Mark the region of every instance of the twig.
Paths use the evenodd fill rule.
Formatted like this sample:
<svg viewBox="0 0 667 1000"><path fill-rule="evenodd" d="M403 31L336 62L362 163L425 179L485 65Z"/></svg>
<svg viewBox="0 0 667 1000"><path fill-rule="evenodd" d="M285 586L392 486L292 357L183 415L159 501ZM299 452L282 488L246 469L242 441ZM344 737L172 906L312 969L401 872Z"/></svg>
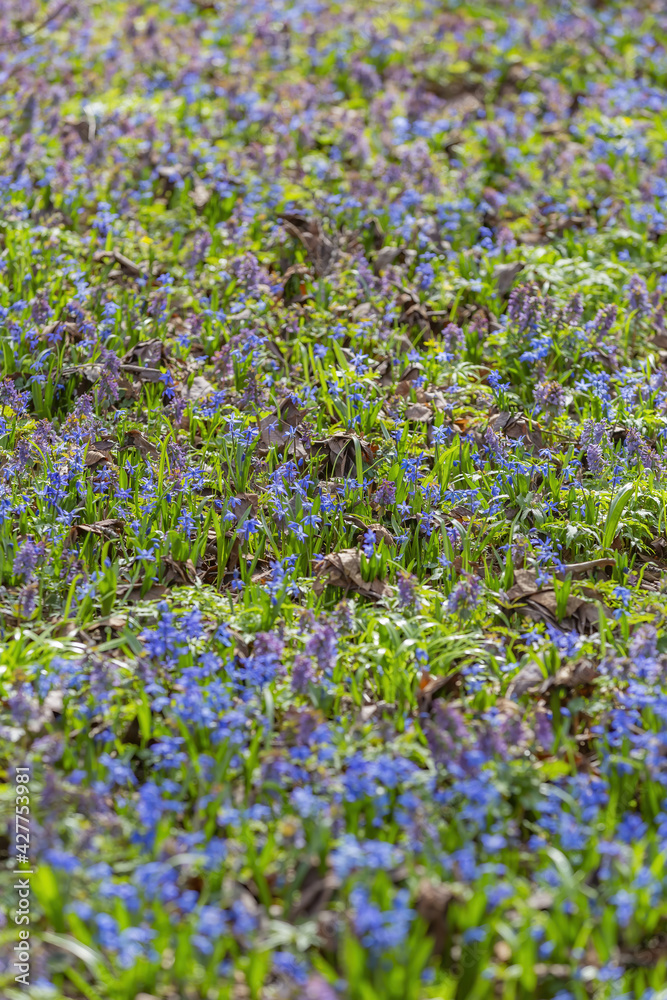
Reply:
<svg viewBox="0 0 667 1000"><path fill-rule="evenodd" d="M24 34L18 35L11 39L0 42L0 48L9 47L20 44L41 30L58 17L70 4L71 0L64 0L54 11L32 29Z"/></svg>

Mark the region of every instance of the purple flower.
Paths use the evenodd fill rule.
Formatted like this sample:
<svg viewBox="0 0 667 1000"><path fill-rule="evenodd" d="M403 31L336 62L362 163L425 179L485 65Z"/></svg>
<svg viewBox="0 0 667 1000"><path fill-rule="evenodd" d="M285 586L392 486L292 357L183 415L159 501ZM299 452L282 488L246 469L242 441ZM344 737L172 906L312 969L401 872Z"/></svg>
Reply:
<svg viewBox="0 0 667 1000"><path fill-rule="evenodd" d="M536 330L539 321L544 311L544 302L539 287L533 283L526 283L513 288L510 293L508 305L508 314L510 319L519 332L527 330Z"/></svg>
<svg viewBox="0 0 667 1000"><path fill-rule="evenodd" d="M638 317L642 318L648 315L651 311L651 305L645 280L640 276L634 273L628 283L623 287L628 297L628 302L630 310L637 313Z"/></svg>
<svg viewBox="0 0 667 1000"><path fill-rule="evenodd" d="M319 975L309 977L303 995L303 1000L339 1000L339 994Z"/></svg>
<svg viewBox="0 0 667 1000"><path fill-rule="evenodd" d="M480 593L481 583L478 577L470 574L462 574L460 581L450 594L448 602L448 610L453 613L464 613L474 609L476 607Z"/></svg>
<svg viewBox="0 0 667 1000"><path fill-rule="evenodd" d="M605 466L604 455L601 447L597 444L589 444L586 451L586 458L589 470L594 476L599 476L603 473Z"/></svg>
<svg viewBox="0 0 667 1000"><path fill-rule="evenodd" d="M556 381L551 380L541 382L537 384L533 391L535 402L538 408L543 411L549 409L555 410L558 413L562 412L565 404L565 391L562 385Z"/></svg>
<svg viewBox="0 0 667 1000"><path fill-rule="evenodd" d="M14 559L13 566L13 573L24 581L29 580L33 575L34 571L42 557L44 553L44 543L35 543L32 538L28 538L20 547Z"/></svg>
<svg viewBox="0 0 667 1000"><path fill-rule="evenodd" d="M19 613L24 619L29 619L33 616L37 602L38 590L37 584L31 582L21 589L19 593L18 600Z"/></svg>
<svg viewBox="0 0 667 1000"><path fill-rule="evenodd" d="M462 329L457 325L453 323L448 323L444 328L442 332L442 337L447 351L451 354L456 352L463 340L464 335Z"/></svg>
<svg viewBox="0 0 667 1000"><path fill-rule="evenodd" d="M535 717L535 722L534 727L535 737L538 743L545 749L550 749L553 744L554 736L550 717L552 713L541 711L537 711Z"/></svg>
<svg viewBox="0 0 667 1000"><path fill-rule="evenodd" d="M103 347L100 357L103 366L98 385L98 392L102 398L112 402L118 399L119 395L118 379L120 374L120 367L121 363L116 353Z"/></svg>
<svg viewBox="0 0 667 1000"><path fill-rule="evenodd" d="M295 657L292 670L291 682L292 690L296 693L305 693L309 685L315 678L312 659L308 656L303 654L297 654Z"/></svg>
<svg viewBox="0 0 667 1000"><path fill-rule="evenodd" d="M331 624L325 623L318 625L308 638L305 645L305 652L309 657L314 657L320 670L327 674L332 671L336 663L338 652L338 642L335 630Z"/></svg>
<svg viewBox="0 0 667 1000"><path fill-rule="evenodd" d="M457 709L438 698L434 704L432 714L425 726L425 733L428 745L435 763L445 767L459 762L462 753L471 740L462 715Z"/></svg>
<svg viewBox="0 0 667 1000"><path fill-rule="evenodd" d="M617 307L613 303L600 308L592 321L584 327L591 333L593 341L598 341L605 337L609 332L615 321L617 316Z"/></svg>
<svg viewBox="0 0 667 1000"><path fill-rule="evenodd" d="M375 493L375 501L378 506L384 507L392 505L395 501L396 497L396 484L386 479L383 479Z"/></svg>
<svg viewBox="0 0 667 1000"><path fill-rule="evenodd" d="M10 407L17 415L21 415L27 411L27 405L30 398L30 392L26 390L22 392L16 389L13 379L5 377L0 383L0 404Z"/></svg>
<svg viewBox="0 0 667 1000"><path fill-rule="evenodd" d="M416 583L416 579L408 574L401 573L398 577L397 582L399 607L406 609L411 609L417 607Z"/></svg>

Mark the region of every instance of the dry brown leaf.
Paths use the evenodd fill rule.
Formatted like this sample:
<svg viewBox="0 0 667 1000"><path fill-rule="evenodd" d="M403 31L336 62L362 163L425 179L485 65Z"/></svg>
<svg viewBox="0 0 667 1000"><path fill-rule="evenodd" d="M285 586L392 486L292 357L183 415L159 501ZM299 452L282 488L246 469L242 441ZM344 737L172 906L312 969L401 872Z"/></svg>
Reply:
<svg viewBox="0 0 667 1000"><path fill-rule="evenodd" d="M96 251L93 257L94 260L99 261L112 260L116 262L124 273L132 277L139 277L146 274L145 269L131 260L120 251L114 249L112 250L104 250Z"/></svg>
<svg viewBox="0 0 667 1000"><path fill-rule="evenodd" d="M543 672L537 663L533 662L526 664L513 679L507 691L507 698L518 698L531 691L535 691L540 695L544 695L554 688L561 686L571 689L575 689L590 686L598 675L598 669L595 663L588 659L582 659L567 664L560 668L556 673L545 678Z"/></svg>
<svg viewBox="0 0 667 1000"><path fill-rule="evenodd" d="M496 281L497 294L504 295L508 294L512 287L517 276L525 266L523 262L517 261L505 265L501 265L494 270L494 277Z"/></svg>
<svg viewBox="0 0 667 1000"><path fill-rule="evenodd" d="M179 390L179 395L188 403L196 402L207 397L216 391L214 386L208 380L202 376L195 376L190 386L182 385Z"/></svg>
<svg viewBox="0 0 667 1000"><path fill-rule="evenodd" d="M432 412L430 406L420 403L415 403L409 406L408 406L405 412L405 416L408 421L419 422L426 422L432 419Z"/></svg>
<svg viewBox="0 0 667 1000"><path fill-rule="evenodd" d="M427 925L427 935L432 938L434 954L439 955L443 954L447 937L447 926L446 921L448 908L451 901L457 898L457 893L453 887L441 882L432 881L428 879L423 879L418 885L415 902L415 908L418 914Z"/></svg>
<svg viewBox="0 0 667 1000"><path fill-rule="evenodd" d="M337 477L345 477L356 471L356 457L355 440L359 440L364 460L369 464L372 460L372 455L365 441L349 434L335 434L325 439L311 441L311 452L325 455L325 471Z"/></svg>
<svg viewBox="0 0 667 1000"><path fill-rule="evenodd" d="M156 459L159 457L159 451L142 433L136 430L132 430L127 432L122 448L134 447L144 458L149 457Z"/></svg>
<svg viewBox="0 0 667 1000"><path fill-rule="evenodd" d="M335 249L334 245L322 230L319 220L307 217L297 213L280 213L279 217L285 230L294 238L301 242L306 250L318 276L323 276L328 272L334 257Z"/></svg>
<svg viewBox="0 0 667 1000"><path fill-rule="evenodd" d="M424 366L419 362L415 362L408 365L399 377L399 383L416 381L424 372Z"/></svg>
<svg viewBox="0 0 667 1000"><path fill-rule="evenodd" d="M94 468L102 463L110 461L111 457L109 453L93 450L90 446L87 450L84 464L86 468Z"/></svg>
<svg viewBox="0 0 667 1000"><path fill-rule="evenodd" d="M296 429L305 414L288 397L279 404L278 410L265 416L260 422L260 443L258 451L262 454L266 454L270 448L285 449L287 453L293 453L295 457L305 458L307 454L301 438Z"/></svg>
<svg viewBox="0 0 667 1000"><path fill-rule="evenodd" d="M123 519L105 519L88 524L87 523L73 524L70 529L70 539L73 541L76 537L80 535L84 537L91 534L107 538L116 536L122 529L125 523Z"/></svg>
<svg viewBox="0 0 667 1000"><path fill-rule="evenodd" d="M290 909L289 917L292 921L299 917L312 917L327 907L340 887L340 879L332 873L327 873L324 877L320 877L317 866L314 870L316 874L314 879L310 881L304 880L297 902Z"/></svg>
<svg viewBox="0 0 667 1000"><path fill-rule="evenodd" d="M514 697L518 698L521 697L529 691L537 688L543 683L545 679L543 671L537 663L533 661L526 664L513 679L508 687L506 697L509 699Z"/></svg>
<svg viewBox="0 0 667 1000"><path fill-rule="evenodd" d="M380 599L389 595L391 591L389 584L378 578L371 581L365 581L361 574L361 551L355 548L351 548L328 554L316 564L315 569L316 577L313 590L318 596L322 593L327 585L341 588L346 591L353 590L368 598L375 599Z"/></svg>
<svg viewBox="0 0 667 1000"><path fill-rule="evenodd" d="M593 588L586 588L586 595L590 600L572 595L568 596L562 621L558 622L556 593L552 587L539 587L536 581L536 574L530 570L517 570L515 574L515 583L507 593L507 599L513 610L517 610L537 621L543 621L567 629L575 629L582 633L589 633L596 630L599 625L598 594ZM587 572L597 564L596 560L589 563L570 564L574 574ZM601 602L605 612L611 615L611 610Z"/></svg>
<svg viewBox="0 0 667 1000"><path fill-rule="evenodd" d="M455 694L460 687L463 679L462 671L456 670L444 677L433 677L427 671L422 675L417 692L417 703L420 714L427 713L431 710L434 699Z"/></svg>
<svg viewBox="0 0 667 1000"><path fill-rule="evenodd" d="M166 593L168 588L163 584L157 584L151 585L147 592L142 596L141 591L143 584L143 580L132 585L128 585L124 587L119 587L117 591L117 597L131 603L156 601L162 598Z"/></svg>
<svg viewBox="0 0 667 1000"><path fill-rule="evenodd" d="M544 448L544 439L539 425L533 420L530 428L528 423L521 414L513 414L504 411L491 418L490 425L495 431L501 431L508 439L515 440L522 438L527 449L538 451Z"/></svg>
<svg viewBox="0 0 667 1000"><path fill-rule="evenodd" d="M197 573L193 563L190 558L184 561L177 561L170 557L166 557L162 562L166 567L166 573L164 579L165 586L176 585L193 585L197 580Z"/></svg>
<svg viewBox="0 0 667 1000"><path fill-rule="evenodd" d="M123 364L130 365L137 365L146 368L158 368L161 364L166 365L167 359L164 343L158 338L152 338L146 341L139 341L127 352L121 360Z"/></svg>
<svg viewBox="0 0 667 1000"><path fill-rule="evenodd" d="M386 246L378 251L373 261L373 269L375 274L379 274L387 267L394 263L403 252L403 248L395 246Z"/></svg>

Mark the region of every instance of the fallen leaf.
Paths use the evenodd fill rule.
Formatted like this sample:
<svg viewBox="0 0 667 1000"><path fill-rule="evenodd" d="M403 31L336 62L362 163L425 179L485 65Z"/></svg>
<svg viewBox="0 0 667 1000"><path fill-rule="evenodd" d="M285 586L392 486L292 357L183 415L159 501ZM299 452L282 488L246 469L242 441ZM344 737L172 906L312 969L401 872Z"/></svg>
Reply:
<svg viewBox="0 0 667 1000"><path fill-rule="evenodd" d="M597 665L591 660L585 658L572 663L568 663L562 667L553 675L544 680L539 693L544 694L555 687L562 686L572 689L591 685L598 675Z"/></svg>
<svg viewBox="0 0 667 1000"><path fill-rule="evenodd" d="M65 119L64 123L67 128L76 133L83 143L87 143L92 142L96 134L96 121L93 115L88 115L83 119L79 120L71 118Z"/></svg>
<svg viewBox="0 0 667 1000"><path fill-rule="evenodd" d="M403 371L399 377L399 383L416 381L424 372L424 366L419 362L412 363Z"/></svg>
<svg viewBox="0 0 667 1000"><path fill-rule="evenodd" d="M87 468L93 468L102 463L110 461L110 455L107 453L96 451L89 447L87 450L84 462L84 466Z"/></svg>
<svg viewBox="0 0 667 1000"><path fill-rule="evenodd" d="M373 261L373 269L376 274L380 274L384 269L394 263L404 251L402 247L392 246L386 246L378 251Z"/></svg>
<svg viewBox="0 0 667 1000"><path fill-rule="evenodd" d="M119 587L117 591L117 597L131 603L156 601L162 598L167 592L167 587L162 584L154 584L150 586L146 593L142 596L141 591L143 585L143 581L139 581L133 584L123 587Z"/></svg>
<svg viewBox="0 0 667 1000"><path fill-rule="evenodd" d="M588 659L581 659L563 666L556 673L545 678L544 673L537 663L533 662L525 665L513 679L508 688L506 698L518 698L531 691L535 691L540 695L544 695L554 688L561 686L571 689L590 686L598 675L598 669L595 663Z"/></svg>
<svg viewBox="0 0 667 1000"><path fill-rule="evenodd" d="M420 403L414 403L406 408L405 416L408 421L417 422L425 422L431 419L433 415L430 406Z"/></svg>
<svg viewBox="0 0 667 1000"><path fill-rule="evenodd" d="M418 885L415 900L415 908L418 914L427 926L427 935L433 939L433 953L438 956L443 954L447 938L447 912L451 901L458 898L458 894L455 888L444 883L423 878Z"/></svg>
<svg viewBox="0 0 667 1000"><path fill-rule="evenodd" d="M517 261L507 264L498 266L494 271L494 277L496 281L496 286L498 294L505 295L510 291L518 274L525 268L525 263Z"/></svg>
<svg viewBox="0 0 667 1000"><path fill-rule="evenodd" d="M332 873L327 873L324 877L319 876L319 866L314 866L315 878L309 883L304 880L297 902L290 908L289 919L292 921L299 917L311 917L327 907L340 887L340 879Z"/></svg>
<svg viewBox="0 0 667 1000"><path fill-rule="evenodd" d="M324 454L326 459L325 468L326 472L336 477L345 477L355 472L356 468L356 455L355 440L358 440L361 447L363 459L368 463L372 462L372 455L365 441L350 434L334 434L325 439L316 440L311 442L311 451L316 454Z"/></svg>
<svg viewBox="0 0 667 1000"><path fill-rule="evenodd" d="M513 441L523 437L527 450L539 451L544 448L544 441L541 429L536 422L532 420L531 427L521 414L513 414L504 411L491 418L490 425L495 431L502 431L505 436Z"/></svg>
<svg viewBox="0 0 667 1000"><path fill-rule="evenodd" d="M196 209L200 210L204 208L209 201L212 195L211 191L201 180L197 179L195 182L194 187L190 192L190 196Z"/></svg>
<svg viewBox="0 0 667 1000"><path fill-rule="evenodd" d="M123 449L133 447L145 458L150 457L157 459L160 453L156 447L140 432L136 430L127 431L122 447Z"/></svg>
<svg viewBox="0 0 667 1000"><path fill-rule="evenodd" d="M390 586L384 581L378 578L371 581L365 581L361 574L361 551L355 548L351 548L328 554L316 564L315 571L316 577L313 590L318 596L322 593L327 585L341 588L346 591L353 590L368 598L379 599L388 596L391 592Z"/></svg>
<svg viewBox="0 0 667 1000"><path fill-rule="evenodd" d="M259 506L259 495L254 493L241 492L236 495L235 499L240 502L234 505L230 504L230 506L237 518L237 520L241 520L247 512L253 516L258 512Z"/></svg>
<svg viewBox="0 0 667 1000"><path fill-rule="evenodd" d="M139 341L127 352L121 360L124 364L131 365L136 365L149 368L158 368L161 364L166 365L167 359L163 342L158 338L153 338L146 341Z"/></svg>
<svg viewBox="0 0 667 1000"><path fill-rule="evenodd" d="M417 692L417 701L419 714L428 713L431 709L434 699L456 693L460 687L463 679L462 671L456 670L444 677L433 677L426 671L422 674Z"/></svg>
<svg viewBox="0 0 667 1000"><path fill-rule="evenodd" d="M558 622L558 606L555 590L551 587L538 586L535 573L530 570L519 570L514 573L515 582L506 595L508 604L513 610L517 610L537 621L543 621L564 629L573 629L586 634L596 630L599 626L598 594L594 589L588 588L585 595L593 600L572 595L568 596L562 621ZM611 616L611 609L601 602L604 612ZM571 564L572 567L583 566L589 567L589 562L580 564Z"/></svg>
<svg viewBox="0 0 667 1000"><path fill-rule="evenodd" d="M70 529L70 537L72 540L79 535L83 536L92 535L109 538L116 537L124 527L125 521L117 518L115 519L105 519L95 522L73 524Z"/></svg>
<svg viewBox="0 0 667 1000"><path fill-rule="evenodd" d="M144 268L134 262L117 249L105 250L96 251L92 258L97 261L113 260L120 266L122 271L128 275L134 277L144 276L146 272Z"/></svg>
<svg viewBox="0 0 667 1000"><path fill-rule="evenodd" d="M309 218L297 213L280 213L279 217L285 230L294 238L301 242L313 264L316 272L320 276L325 275L329 270L334 257L335 249L334 245L324 233L318 220L314 218Z"/></svg>
<svg viewBox="0 0 667 1000"><path fill-rule="evenodd" d="M191 559L183 561L177 561L170 557L166 557L162 562L162 565L166 566L166 573L164 579L164 586L179 585L193 585L198 579L196 570Z"/></svg>
<svg viewBox="0 0 667 1000"><path fill-rule="evenodd" d="M306 457L306 452L300 436L296 432L296 428L303 418L304 414L288 396L279 405L276 411L265 416L260 422L260 452L266 454L272 446L281 449L291 444L298 457Z"/></svg>
<svg viewBox="0 0 667 1000"><path fill-rule="evenodd" d="M195 376L190 386L184 385L180 387L179 394L185 401L189 403L196 402L207 397L216 391L214 386L208 380L202 376Z"/></svg>
<svg viewBox="0 0 667 1000"><path fill-rule="evenodd" d="M509 700L513 697L520 698L529 691L538 687L545 679L543 671L537 663L533 661L525 665L512 680L507 690L506 696Z"/></svg>
<svg viewBox="0 0 667 1000"><path fill-rule="evenodd" d="M160 369L131 364L121 364L121 370L129 374L138 378L143 382L156 383L163 380L165 374Z"/></svg>

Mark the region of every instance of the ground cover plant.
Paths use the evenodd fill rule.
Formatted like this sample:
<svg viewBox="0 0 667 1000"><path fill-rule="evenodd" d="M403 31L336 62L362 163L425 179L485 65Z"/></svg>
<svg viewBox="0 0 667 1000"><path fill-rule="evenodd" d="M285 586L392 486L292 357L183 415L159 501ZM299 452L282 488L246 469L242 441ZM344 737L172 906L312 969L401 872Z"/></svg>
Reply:
<svg viewBox="0 0 667 1000"><path fill-rule="evenodd" d="M664 998L667 975L667 454L667 127L667 13L661 3L458 3L453 0L286 0L51 3L4 0L0 18L0 752L3 858L0 995L84 1000L340 1000ZM17 889L23 858L30 866L29 981L16 981ZM30 842L17 854L17 811L28 797Z"/></svg>

